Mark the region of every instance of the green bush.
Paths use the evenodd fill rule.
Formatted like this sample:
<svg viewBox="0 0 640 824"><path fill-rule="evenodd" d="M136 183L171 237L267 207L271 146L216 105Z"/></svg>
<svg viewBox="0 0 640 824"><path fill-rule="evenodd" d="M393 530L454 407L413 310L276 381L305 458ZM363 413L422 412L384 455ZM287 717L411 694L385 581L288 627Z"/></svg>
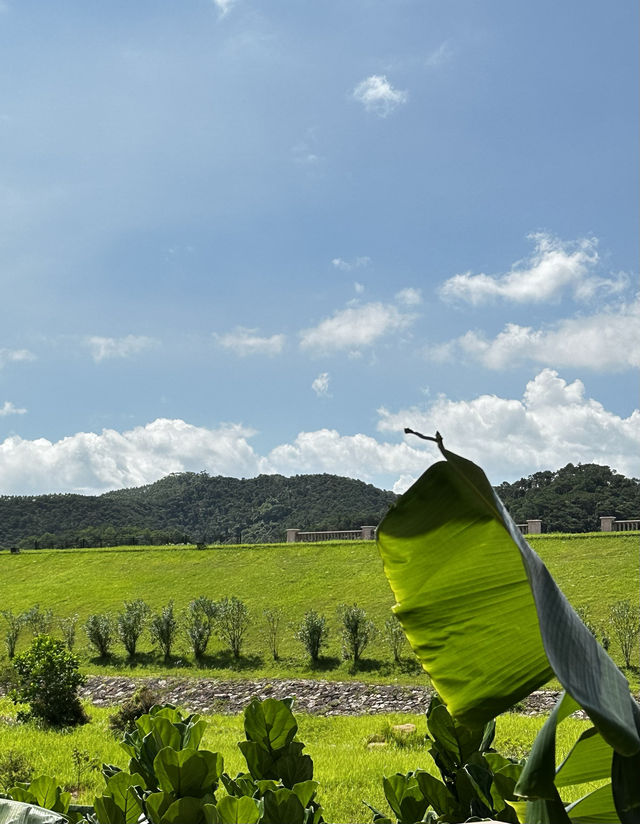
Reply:
<svg viewBox="0 0 640 824"><path fill-rule="evenodd" d="M152 617L149 630L152 642L158 645L163 653L165 661L170 659L172 648L175 642L178 630L178 622L175 616L174 611L173 601L170 601L160 612Z"/></svg>
<svg viewBox="0 0 640 824"><path fill-rule="evenodd" d="M367 618L366 611L355 603L351 606L342 605L339 609L339 613L342 623L342 642L343 656L356 664L367 646L376 635L376 629L373 623Z"/></svg>
<svg viewBox="0 0 640 824"><path fill-rule="evenodd" d="M406 643L406 637L401 625L395 616L391 616L385 621L384 628L384 638L392 654L395 663L399 663L401 659L400 653L403 647Z"/></svg>
<svg viewBox="0 0 640 824"><path fill-rule="evenodd" d="M0 754L0 787L5 793L13 786L19 782L29 782L33 776L34 769L31 763L21 751L13 749L8 749Z"/></svg>
<svg viewBox="0 0 640 824"><path fill-rule="evenodd" d="M119 639L124 646L130 659L135 656L138 641L145 627L145 624L150 611L146 603L142 599L138 599L124 603L124 610L117 615L117 632Z"/></svg>
<svg viewBox="0 0 640 824"><path fill-rule="evenodd" d="M195 657L196 661L200 661L204 656L214 628L215 620L218 614L218 605L211 599L204 596L200 596L190 602L186 612L184 630Z"/></svg>
<svg viewBox="0 0 640 824"><path fill-rule="evenodd" d="M27 703L30 710L18 712L19 721L31 718L39 718L52 725L59 726L71 726L84 723L88 720L78 696L78 688L85 682L85 678L79 671L79 662L77 656L69 652L62 641L43 635L35 638L28 649L14 658L13 668L16 674L16 686L10 693L13 703Z"/></svg>
<svg viewBox="0 0 640 824"><path fill-rule="evenodd" d="M112 617L108 614L91 614L85 624L85 632L90 643L96 650L101 658L105 658L110 655L114 637L114 627Z"/></svg>
<svg viewBox="0 0 640 824"><path fill-rule="evenodd" d="M279 661L279 651L280 637L282 622L282 610L278 608L263 609L263 614L265 625L264 630L264 634L268 644L270 652L274 661Z"/></svg>
<svg viewBox="0 0 640 824"><path fill-rule="evenodd" d="M626 600L622 600L611 606L610 621L613 633L617 640L624 658L626 667L630 667L632 654L635 649L637 653L640 631L640 613L637 606L633 606Z"/></svg>
<svg viewBox="0 0 640 824"><path fill-rule="evenodd" d="M134 694L131 698L127 700L119 707L118 711L111 716L109 720L109 727L118 737L123 733L134 731L136 720L149 712L152 707L159 703L160 699L160 695L149 686L143 685Z"/></svg>
<svg viewBox="0 0 640 824"><path fill-rule="evenodd" d="M20 614L14 615L12 610L4 610L0 613L5 620L6 624L5 642L9 660L14 657L18 638L25 623L24 614Z"/></svg>
<svg viewBox="0 0 640 824"><path fill-rule="evenodd" d="M316 663L319 659L321 648L326 645L328 637L328 631L325 617L320 615L314 610L309 610L305 614L301 623L295 634L296 639L301 642L313 662Z"/></svg>
<svg viewBox="0 0 640 824"><path fill-rule="evenodd" d="M58 620L58 625L61 631L64 640L68 650L72 651L75 645L76 629L79 618L78 614L76 613Z"/></svg>
<svg viewBox="0 0 640 824"><path fill-rule="evenodd" d="M218 604L216 623L217 632L222 641L229 646L234 658L239 658L244 638L249 626L248 610L245 604L235 596L230 597L224 597Z"/></svg>
<svg viewBox="0 0 640 824"><path fill-rule="evenodd" d="M53 620L53 613L51 609L41 610L39 604L36 604L23 614L24 622L31 630L34 637L49 633Z"/></svg>

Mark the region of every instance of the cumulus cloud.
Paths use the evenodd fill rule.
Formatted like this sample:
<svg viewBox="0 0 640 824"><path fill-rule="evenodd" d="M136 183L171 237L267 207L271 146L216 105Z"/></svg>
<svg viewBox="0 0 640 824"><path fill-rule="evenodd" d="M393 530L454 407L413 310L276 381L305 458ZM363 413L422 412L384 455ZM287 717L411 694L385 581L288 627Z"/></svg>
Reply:
<svg viewBox="0 0 640 824"><path fill-rule="evenodd" d="M371 75L356 86L353 92L353 97L364 105L365 109L376 114L381 117L386 117L399 106L407 102L408 95L406 91L394 89L385 75Z"/></svg>
<svg viewBox="0 0 640 824"><path fill-rule="evenodd" d="M99 433L80 432L53 443L47 439L26 440L14 435L0 444L0 485L15 494L73 491L91 494L117 488L141 485L154 481L172 472L208 470L211 474L250 476L258 473L259 461L247 439L255 432L239 425L223 425L216 429L208 429L187 424L181 420L158 419L151 423L123 432L107 429Z"/></svg>
<svg viewBox="0 0 640 824"><path fill-rule="evenodd" d="M373 302L364 305L351 307L335 312L333 316L322 321L315 327L302 331L300 345L303 349L321 351L352 350L358 351L362 348L370 346L383 336L406 328L413 322L414 316L400 311L395 305Z"/></svg>
<svg viewBox="0 0 640 824"><path fill-rule="evenodd" d="M285 334L275 334L269 337L264 337L257 334L258 330L241 327L237 327L230 333L215 336L219 344L225 348L229 349L239 356L258 355L278 355L282 350L285 343Z"/></svg>
<svg viewBox="0 0 640 824"><path fill-rule="evenodd" d="M561 320L541 330L510 323L493 340L472 330L457 339L426 349L427 358L438 361L462 359L478 362L489 369L503 369L529 363L548 365L587 368L596 371L622 371L640 366L640 300L591 315Z"/></svg>
<svg viewBox="0 0 640 824"><path fill-rule="evenodd" d="M640 411L636 410L626 419L605 409L601 403L585 396L585 387L579 379L569 384L552 369L544 369L528 384L521 399L502 398L495 395L483 395L471 400L454 401L442 396L424 408L414 407L393 412L381 408L378 429L383 432L401 432L406 426L426 434L441 432L449 449L470 458L483 466L494 483L516 478L544 469L556 469L568 463L591 462L608 465L625 474L637 477L640 473Z"/></svg>
<svg viewBox="0 0 640 824"><path fill-rule="evenodd" d="M357 295L358 294L362 294L365 290L365 285L361 283L356 281L355 283L354 281L354 289Z"/></svg>
<svg viewBox="0 0 640 824"><path fill-rule="evenodd" d="M35 360L35 355L27 349L16 349L0 348L0 368L9 363L31 361Z"/></svg>
<svg viewBox="0 0 640 824"><path fill-rule="evenodd" d="M358 268L367 267L371 262L371 258L367 256L360 256L351 261L345 260L339 257L332 259L332 265L342 271L351 271Z"/></svg>
<svg viewBox="0 0 640 824"><path fill-rule="evenodd" d="M448 448L480 463L493 483L516 479L542 469L555 469L569 462L605 464L629 476L640 476L640 410L625 419L605 409L601 403L586 396L584 386L579 379L569 384L554 371L546 368L528 383L521 399L485 395L458 402L442 396L422 408L414 407L393 412L380 408L378 430L392 436L389 442L365 434L343 435L329 428L299 433L291 442L279 444L262 456L248 442L256 431L239 424L225 424L213 429L191 425L182 420L160 419L124 432L78 433L54 443L44 439L26 440L13 435L0 444L0 485L7 495L70 491L92 493L152 482L172 472L205 470L212 474L245 477L277 472L286 475L324 472L352 477L402 491L440 456L434 445L400 433L407 426L430 435L439 429Z"/></svg>
<svg viewBox="0 0 640 824"><path fill-rule="evenodd" d="M618 293L627 286L628 280L624 274L609 278L601 277L596 274L599 258L597 250L597 238L583 238L571 243L566 243L544 232L529 235L536 247L528 260L516 262L509 272L500 275L474 274L470 272L456 275L444 282L440 290L441 298L450 301L462 301L477 305L496 298L519 303L548 301L558 297L564 290L570 290L577 300L591 299L597 292Z"/></svg>
<svg viewBox="0 0 640 824"><path fill-rule="evenodd" d="M23 408L18 408L10 401L5 401L3 405L0 408L0 416L18 415L22 415L27 413L27 409Z"/></svg>
<svg viewBox="0 0 640 824"><path fill-rule="evenodd" d="M320 397L329 395L329 389L330 377L328 372L323 372L317 376L315 380L312 383L312 390Z"/></svg>
<svg viewBox="0 0 640 824"><path fill-rule="evenodd" d="M416 288L405 288L396 293L395 298L397 302L402 303L408 306L414 306L422 304L422 297L421 290Z"/></svg>
<svg viewBox="0 0 640 824"><path fill-rule="evenodd" d="M158 342L154 338L143 336L130 335L120 338L93 336L86 339L86 345L90 348L94 361L99 362L107 359L116 358L128 358L145 350L156 346Z"/></svg>

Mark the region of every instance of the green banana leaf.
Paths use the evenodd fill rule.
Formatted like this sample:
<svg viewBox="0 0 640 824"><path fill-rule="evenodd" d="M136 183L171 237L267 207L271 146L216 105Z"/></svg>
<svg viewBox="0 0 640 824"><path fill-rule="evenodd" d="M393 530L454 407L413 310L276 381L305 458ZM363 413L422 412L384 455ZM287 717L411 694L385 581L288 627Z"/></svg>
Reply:
<svg viewBox="0 0 640 824"><path fill-rule="evenodd" d="M412 646L451 714L466 726L479 726L520 700L555 675L573 701L587 712L603 741L615 751L613 775L630 775L640 752L640 713L630 694L626 678L580 620L537 555L527 543L479 466L445 449L439 436L435 437L445 460L432 465L390 510L378 528L377 538L385 572L397 601L394 610ZM613 785L621 821L636 821L640 802L640 781L631 788ZM554 804L558 798L554 785L555 759L547 755L538 765ZM543 751L555 753L555 725Z"/></svg>

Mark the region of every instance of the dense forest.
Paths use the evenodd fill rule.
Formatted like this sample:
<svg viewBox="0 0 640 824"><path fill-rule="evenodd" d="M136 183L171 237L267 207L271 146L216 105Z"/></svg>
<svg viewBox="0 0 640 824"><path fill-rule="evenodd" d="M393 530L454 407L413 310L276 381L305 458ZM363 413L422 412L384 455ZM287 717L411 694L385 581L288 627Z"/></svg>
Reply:
<svg viewBox="0 0 640 824"><path fill-rule="evenodd" d="M263 475L250 479L210 476L203 472L173 474L153 484L91 496L72 494L54 494L35 496L0 496L0 546L30 548L181 543L252 543L284 541L286 527L308 530L351 529L378 524L396 495L360 481L328 474L304 475L287 478L280 475Z"/></svg>
<svg viewBox="0 0 640 824"><path fill-rule="evenodd" d="M640 481L628 478L613 471L608 467L595 464L583 464L575 465L570 463L556 471L542 471L512 483L503 483L495 489L516 521L520 524L528 519L541 518L544 532L584 532L600 530L600 516L614 516L618 519L640 518Z"/></svg>
<svg viewBox="0 0 640 824"><path fill-rule="evenodd" d="M395 494L352 479L326 474L294 476L265 475L243 480L200 473L179 473L146 486L115 491L98 496L59 494L32 496L0 496L0 547L45 548L55 547L203 543L254 543L284 541L286 527L307 530L356 529L365 524L377 524L395 499ZM496 490L517 522L540 517L544 531L579 532L600 530L599 515L612 515L620 519L640 517L640 481L621 476L605 466L569 464L560 470L539 472L513 483L502 483Z"/></svg>

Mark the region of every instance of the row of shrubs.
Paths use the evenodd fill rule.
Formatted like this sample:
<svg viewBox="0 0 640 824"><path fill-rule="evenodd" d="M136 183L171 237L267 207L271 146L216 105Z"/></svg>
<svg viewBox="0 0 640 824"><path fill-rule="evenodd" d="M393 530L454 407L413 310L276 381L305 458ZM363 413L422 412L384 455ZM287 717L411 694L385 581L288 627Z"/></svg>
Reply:
<svg viewBox="0 0 640 824"><path fill-rule="evenodd" d="M249 610L243 601L234 596L215 601L203 595L191 601L185 610L178 613L172 600L155 614L142 599L125 602L121 611L115 615L104 613L90 614L83 627L89 644L101 659L109 659L117 642L123 646L129 659L135 659L143 632L148 632L152 644L159 649L165 661L169 661L178 642L183 639L188 645L196 661L202 661L213 636L217 636L236 660L240 658L251 621ZM340 606L338 611L343 658L357 664L373 639L381 635L394 661L400 662L402 649L407 641L399 623L393 616L387 619L380 633L363 608L355 604ZM322 651L328 644L329 632L327 617L309 609L297 626L286 623L282 609L265 609L262 614L261 635L273 660L279 660L281 642L286 631L291 632L315 665L320 659ZM34 637L49 634L56 623L69 652L74 649L79 619L77 615L56 619L50 609L42 610L38 604L23 613L15 614L10 610L0 612L5 622L5 643L9 660L14 658L18 641L23 630L29 629Z"/></svg>

